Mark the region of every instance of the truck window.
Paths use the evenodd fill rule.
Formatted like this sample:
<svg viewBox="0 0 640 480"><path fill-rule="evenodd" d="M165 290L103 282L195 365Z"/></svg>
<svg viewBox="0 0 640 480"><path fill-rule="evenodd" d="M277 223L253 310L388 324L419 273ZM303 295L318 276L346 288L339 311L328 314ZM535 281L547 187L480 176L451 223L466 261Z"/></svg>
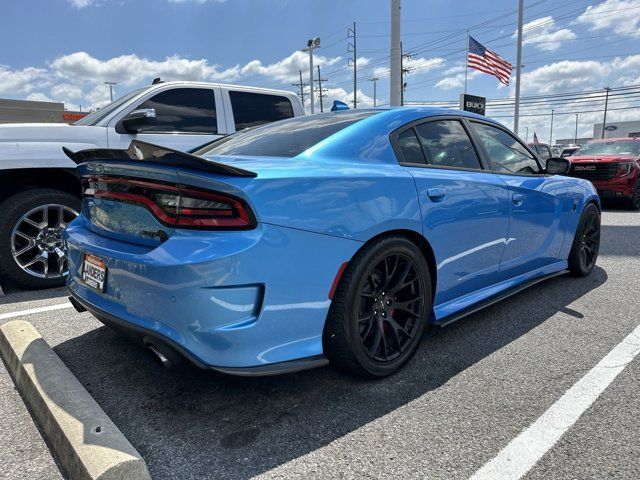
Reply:
<svg viewBox="0 0 640 480"><path fill-rule="evenodd" d="M217 134L217 126L215 100L213 90L206 88L177 88L163 91L142 103L137 109L154 108L156 113L156 124L145 129L143 133L175 133Z"/></svg>
<svg viewBox="0 0 640 480"><path fill-rule="evenodd" d="M294 116L293 108L289 99L283 96L249 92L237 91L229 91L230 98L233 112L236 131L279 120L290 118Z"/></svg>

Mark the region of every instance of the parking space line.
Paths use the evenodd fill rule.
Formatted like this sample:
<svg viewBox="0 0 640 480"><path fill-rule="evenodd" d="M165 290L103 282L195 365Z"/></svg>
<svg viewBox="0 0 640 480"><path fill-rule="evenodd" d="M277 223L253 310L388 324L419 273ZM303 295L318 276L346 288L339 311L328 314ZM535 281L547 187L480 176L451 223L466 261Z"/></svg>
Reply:
<svg viewBox="0 0 640 480"><path fill-rule="evenodd" d="M505 479L518 479L525 475L577 420L624 369L640 352L640 325L626 337L530 426L512 441L490 461L478 470L471 478L472 480Z"/></svg>
<svg viewBox="0 0 640 480"><path fill-rule="evenodd" d="M0 320L4 320L43 312L58 310L74 307L69 302L65 302L65 303L42 307L19 311L0 314Z"/></svg>

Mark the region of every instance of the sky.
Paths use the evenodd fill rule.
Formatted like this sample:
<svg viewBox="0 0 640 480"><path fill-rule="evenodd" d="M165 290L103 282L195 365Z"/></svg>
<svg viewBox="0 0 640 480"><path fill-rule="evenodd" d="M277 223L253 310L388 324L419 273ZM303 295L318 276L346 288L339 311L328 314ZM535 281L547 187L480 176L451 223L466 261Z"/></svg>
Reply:
<svg viewBox="0 0 640 480"><path fill-rule="evenodd" d="M335 99L350 101L353 97L353 70L347 30L356 26L358 107L373 105L373 78L377 78L377 103L389 102L390 0L5 0L0 19L0 93L1 98L63 101L68 109L96 109L109 102L109 88L103 82L115 82L114 98L150 83L155 76L167 80L195 80L250 85L296 91L300 69L308 83L308 54L301 51L309 38L320 37L322 46L314 51L315 65L320 65L328 103ZM551 109L555 109L553 138L573 137L578 111L578 137L593 135L593 124L602 121L603 88L640 85L640 0L525 0L522 84L522 98L569 92L595 91L585 99L549 101L542 97L521 108L520 135L531 140L534 130L541 142L550 139ZM467 29L472 37L516 65L517 0L402 0L402 38L407 72L406 102L457 102L464 85ZM515 74L509 87L500 84L495 77L468 69L468 93L497 99L514 96ZM640 120L640 90L629 89L611 98L607 121ZM512 127L514 110L510 106L490 108L487 114Z"/></svg>

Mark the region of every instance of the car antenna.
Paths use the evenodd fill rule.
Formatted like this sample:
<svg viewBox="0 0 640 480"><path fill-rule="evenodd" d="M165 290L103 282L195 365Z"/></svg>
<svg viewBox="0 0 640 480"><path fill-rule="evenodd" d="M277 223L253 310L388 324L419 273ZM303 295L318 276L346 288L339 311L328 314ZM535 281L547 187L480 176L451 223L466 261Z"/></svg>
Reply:
<svg viewBox="0 0 640 480"><path fill-rule="evenodd" d="M161 77L157 77L153 79L152 84L152 85L161 84L159 83L164 83L162 79L161 81Z"/></svg>

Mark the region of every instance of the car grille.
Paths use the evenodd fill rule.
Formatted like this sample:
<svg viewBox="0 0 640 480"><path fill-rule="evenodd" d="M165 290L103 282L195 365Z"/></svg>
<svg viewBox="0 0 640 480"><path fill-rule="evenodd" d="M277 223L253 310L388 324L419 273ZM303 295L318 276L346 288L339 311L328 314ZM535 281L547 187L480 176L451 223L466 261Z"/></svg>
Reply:
<svg viewBox="0 0 640 480"><path fill-rule="evenodd" d="M572 164L570 171L568 175L589 180L608 180L614 178L618 169L618 163L613 162L611 163L578 163Z"/></svg>

